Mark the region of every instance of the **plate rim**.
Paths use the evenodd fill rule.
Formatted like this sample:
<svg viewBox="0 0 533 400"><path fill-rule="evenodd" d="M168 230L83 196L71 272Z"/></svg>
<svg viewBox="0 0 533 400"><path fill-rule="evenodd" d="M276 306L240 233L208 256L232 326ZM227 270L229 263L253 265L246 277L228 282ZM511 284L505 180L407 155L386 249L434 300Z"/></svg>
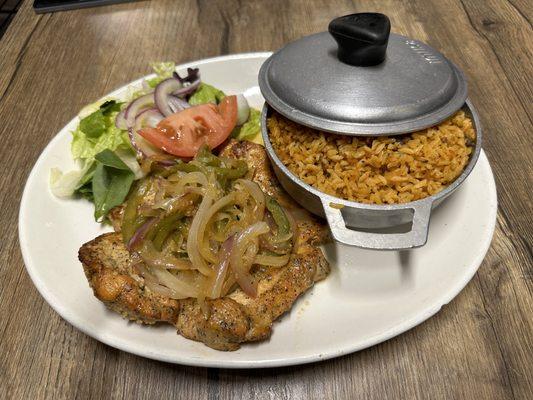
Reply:
<svg viewBox="0 0 533 400"><path fill-rule="evenodd" d="M71 314L47 287L39 277L31 261L30 246L24 238L26 234L25 217L25 211L29 205L28 192L29 183L33 181L47 153L56 141L61 140L61 133L79 117L76 115L56 133L41 152L26 180L20 202L18 220L18 238L25 268L34 285L49 306L64 320L88 336L114 348L142 357L175 364L200 367L237 369L242 368L266 368L299 365L335 358L360 351L386 341L407 331L422 323L434 315L445 305L452 301L464 288L470 281L478 270L490 247L495 230L498 204L496 186L493 172L485 152L481 150L478 165L485 164L490 176L488 187L493 204L491 208L491 215L487 216L488 226L488 233L480 247L475 258L463 275L462 279L450 288L445 295L442 295L438 305L396 325L388 330L354 346L345 346L339 350L326 353L318 353L302 356L262 360L234 360L214 361L207 358L179 357L167 357L163 354L143 350L103 333L92 331L85 328L82 322L77 320L75 314ZM178 69L214 62L254 58L267 58L272 52L249 52L208 58L177 65ZM106 98L115 95L129 86L137 84L150 75L146 75L111 91L100 99Z"/></svg>

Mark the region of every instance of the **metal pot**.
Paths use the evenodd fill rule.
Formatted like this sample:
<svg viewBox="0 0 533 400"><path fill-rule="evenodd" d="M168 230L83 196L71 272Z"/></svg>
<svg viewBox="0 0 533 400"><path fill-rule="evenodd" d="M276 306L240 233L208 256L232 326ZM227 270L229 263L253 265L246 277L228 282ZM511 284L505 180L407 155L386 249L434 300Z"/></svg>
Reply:
<svg viewBox="0 0 533 400"><path fill-rule="evenodd" d="M390 250L416 248L426 244L431 211L462 184L474 167L481 150L482 133L478 115L467 97L467 84L463 72L443 55L424 43L399 35L390 33L390 21L385 15L376 13L359 13L336 18L329 25L329 31L311 35L289 43L266 60L259 73L259 85L266 102L262 115L262 136L276 175L284 188L298 203L313 213L327 219L334 239L342 243L365 248ZM461 109L473 120L476 136L476 147L464 171L453 183L437 194L420 200L404 204L382 205L365 204L341 199L324 193L305 183L287 169L276 155L270 143L266 121L272 108L290 120L319 130L352 136L385 136L413 132L437 125Z"/></svg>
<svg viewBox="0 0 533 400"><path fill-rule="evenodd" d="M465 169L457 179L442 191L432 196L416 201L402 204L378 205L359 203L338 198L322 192L304 182L287 169L275 153L270 141L266 122L271 110L270 106L266 103L263 109L261 123L263 140L274 171L283 188L303 207L316 215L327 219L333 238L339 242L349 245L370 249L391 250L408 249L423 246L427 240L430 221L431 211L458 188L464 181L473 169L477 161L481 150L482 136L482 130L477 112L468 99L461 109L472 119L476 133L476 146ZM404 232L397 232L403 228Z"/></svg>

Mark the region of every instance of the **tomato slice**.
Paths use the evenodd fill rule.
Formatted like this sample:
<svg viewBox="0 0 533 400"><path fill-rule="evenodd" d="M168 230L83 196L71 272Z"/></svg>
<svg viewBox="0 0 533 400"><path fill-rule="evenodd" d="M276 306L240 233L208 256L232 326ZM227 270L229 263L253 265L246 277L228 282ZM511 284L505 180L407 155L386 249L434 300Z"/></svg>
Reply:
<svg viewBox="0 0 533 400"><path fill-rule="evenodd" d="M223 118L226 124L231 127L230 134L237 122L238 114L237 97L233 95L234 96L226 96L221 102L218 107L219 111Z"/></svg>
<svg viewBox="0 0 533 400"><path fill-rule="evenodd" d="M237 103L236 96L226 96L218 106L211 104L205 104L192 107L171 115L159 122L155 128L143 128L137 132L155 146L170 154L180 157L194 157L202 145L206 144L212 149L217 147L225 141L237 123Z"/></svg>

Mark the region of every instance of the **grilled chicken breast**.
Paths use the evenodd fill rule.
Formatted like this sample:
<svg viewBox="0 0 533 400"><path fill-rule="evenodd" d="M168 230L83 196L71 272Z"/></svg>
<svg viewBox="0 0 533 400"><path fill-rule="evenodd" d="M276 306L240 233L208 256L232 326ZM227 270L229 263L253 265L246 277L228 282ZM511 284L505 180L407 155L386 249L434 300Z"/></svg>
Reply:
<svg viewBox="0 0 533 400"><path fill-rule="evenodd" d="M323 224L299 208L281 188L273 174L263 147L253 143L231 141L222 152L222 156L246 160L249 167L249 178L258 183L262 190L299 215L296 245L286 266L275 268L261 268L253 272L259 283L257 296L252 298L239 289L222 298L206 301L210 313L206 316L196 299L175 300L153 293L144 286L143 278L137 274L130 254L122 241L121 235L115 232L102 235L82 246L79 251L79 257L90 285L96 297L126 318L142 323L166 322L175 326L179 334L219 350L237 350L241 343L261 340L269 338L273 322L292 307L297 298L329 273L329 266L318 245L329 240L328 230ZM113 225L118 232L120 228L121 210L115 209L112 214Z"/></svg>

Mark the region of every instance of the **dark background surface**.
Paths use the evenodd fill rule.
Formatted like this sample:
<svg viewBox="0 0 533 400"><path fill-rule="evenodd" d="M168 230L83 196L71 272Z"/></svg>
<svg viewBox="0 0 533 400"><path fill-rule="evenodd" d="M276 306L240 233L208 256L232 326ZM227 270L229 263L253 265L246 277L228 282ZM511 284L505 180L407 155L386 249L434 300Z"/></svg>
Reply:
<svg viewBox="0 0 533 400"><path fill-rule="evenodd" d="M15 15L19 7L23 0L0 0L0 38L1 38L11 21Z"/></svg>

